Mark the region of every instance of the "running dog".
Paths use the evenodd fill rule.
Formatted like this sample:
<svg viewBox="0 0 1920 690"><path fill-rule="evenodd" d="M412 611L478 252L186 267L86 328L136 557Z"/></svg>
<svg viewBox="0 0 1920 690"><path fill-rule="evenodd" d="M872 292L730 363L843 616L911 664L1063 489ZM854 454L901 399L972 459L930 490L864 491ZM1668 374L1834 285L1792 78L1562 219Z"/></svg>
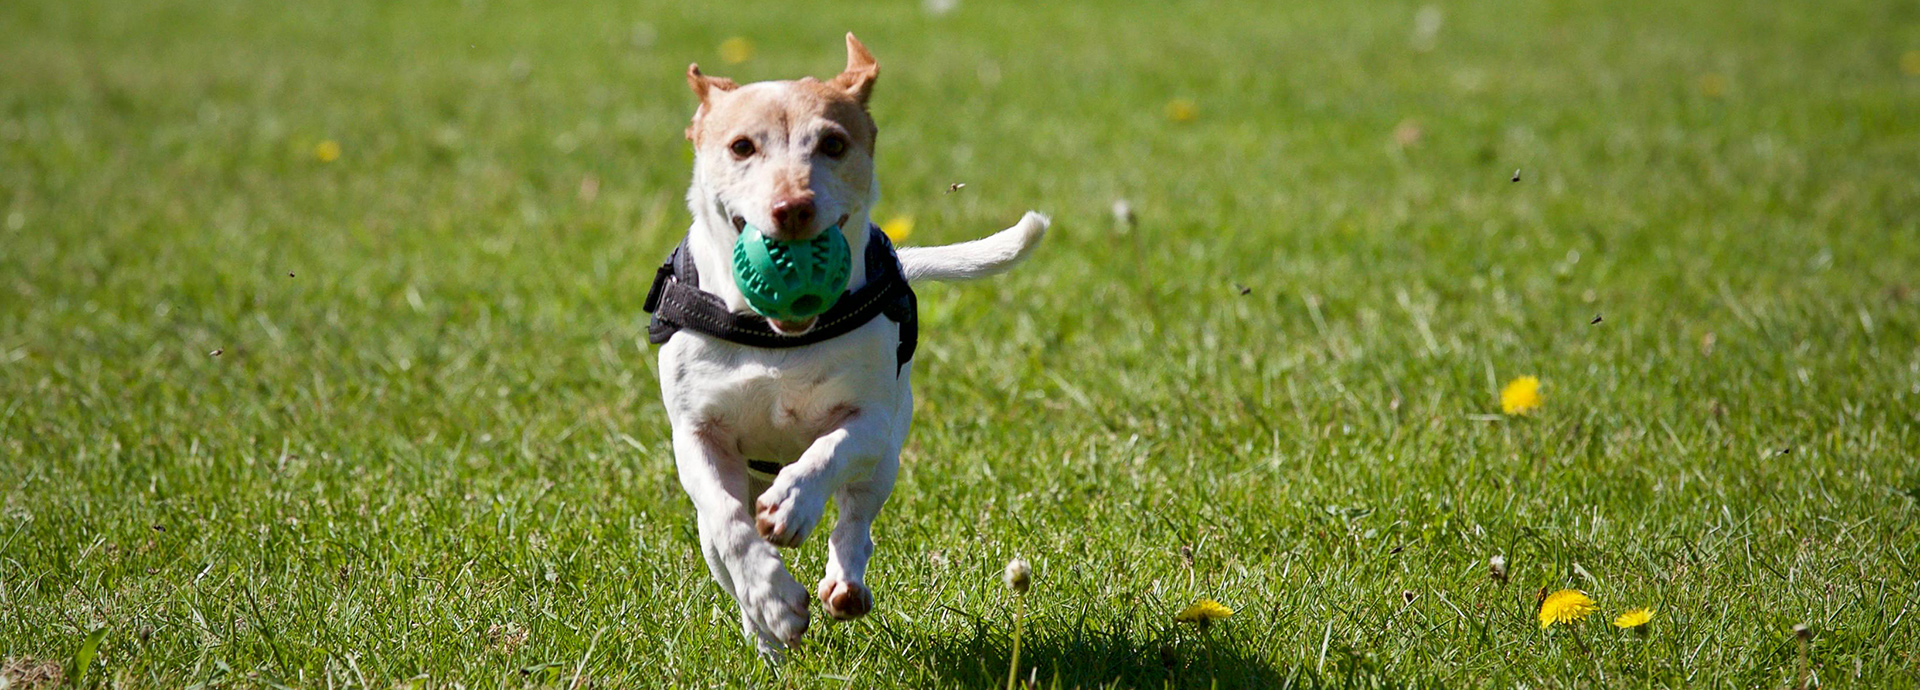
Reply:
<svg viewBox="0 0 1920 690"><path fill-rule="evenodd" d="M912 414L911 359L918 332L912 282L966 280L1002 272L1024 259L1047 231L1048 217L1029 211L1016 225L982 239L947 246L895 249L869 219L879 195L874 163L877 127L866 107L879 71L873 56L852 34L846 35L847 66L834 78L740 84L688 67L687 80L699 104L686 133L696 154L688 201L693 222L682 244L659 270L647 301L650 339L659 345L659 372L680 482L697 510L700 542L713 579L737 601L743 628L763 656L777 661L808 629L810 601L816 596L832 619L851 620L869 613L875 601L863 578L873 550L870 528L893 489ZM825 314L792 322L754 314L733 275L732 247L750 225L776 241L807 241L824 232L843 232L853 260L845 291ZM828 538L829 559L812 598L787 570L777 547L797 547L815 531L830 496L839 508Z"/></svg>

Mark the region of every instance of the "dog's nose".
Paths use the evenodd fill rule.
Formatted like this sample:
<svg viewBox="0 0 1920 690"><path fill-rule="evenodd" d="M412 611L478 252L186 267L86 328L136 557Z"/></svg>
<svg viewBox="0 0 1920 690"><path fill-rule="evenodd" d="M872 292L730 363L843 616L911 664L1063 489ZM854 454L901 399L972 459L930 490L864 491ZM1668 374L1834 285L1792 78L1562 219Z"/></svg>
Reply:
<svg viewBox="0 0 1920 690"><path fill-rule="evenodd" d="M771 209L771 214L780 235L790 239L796 239L811 228L815 215L815 207L811 198L797 197L782 200L774 204Z"/></svg>

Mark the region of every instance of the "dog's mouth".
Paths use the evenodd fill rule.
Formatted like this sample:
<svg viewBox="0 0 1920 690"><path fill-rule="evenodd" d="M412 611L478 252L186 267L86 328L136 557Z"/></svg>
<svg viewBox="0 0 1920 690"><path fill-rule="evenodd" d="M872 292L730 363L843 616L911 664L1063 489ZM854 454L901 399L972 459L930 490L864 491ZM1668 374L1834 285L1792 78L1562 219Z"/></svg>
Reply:
<svg viewBox="0 0 1920 690"><path fill-rule="evenodd" d="M769 318L768 322L776 333L789 336L800 335L810 331L817 321L819 317L811 317L798 321L785 321Z"/></svg>
<svg viewBox="0 0 1920 690"><path fill-rule="evenodd" d="M775 333L786 336L798 336L808 332L818 323L818 316L793 321L783 320L768 317L767 321ZM737 232L744 233L749 225L743 216L729 211L726 215ZM831 225L819 232L840 232L850 217L850 213L841 216Z"/></svg>
<svg viewBox="0 0 1920 690"><path fill-rule="evenodd" d="M747 226L747 221L743 216L736 214L729 214L730 222L737 232L744 233ZM821 231L843 228L845 224L850 217L850 214L843 214L836 222ZM810 238L798 238L802 240L812 239Z"/></svg>

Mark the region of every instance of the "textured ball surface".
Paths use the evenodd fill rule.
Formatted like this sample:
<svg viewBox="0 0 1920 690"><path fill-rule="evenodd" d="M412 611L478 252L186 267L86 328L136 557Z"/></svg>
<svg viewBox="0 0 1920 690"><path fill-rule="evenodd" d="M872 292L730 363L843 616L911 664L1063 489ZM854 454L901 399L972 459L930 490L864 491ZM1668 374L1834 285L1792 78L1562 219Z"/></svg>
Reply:
<svg viewBox="0 0 1920 690"><path fill-rule="evenodd" d="M777 241L766 237L756 228L749 226L741 234L733 249L733 266L736 283L752 309L763 316L782 321L798 321L817 316L829 310L843 293L850 275L851 261L850 249L839 227L832 227L810 240L794 242Z"/></svg>

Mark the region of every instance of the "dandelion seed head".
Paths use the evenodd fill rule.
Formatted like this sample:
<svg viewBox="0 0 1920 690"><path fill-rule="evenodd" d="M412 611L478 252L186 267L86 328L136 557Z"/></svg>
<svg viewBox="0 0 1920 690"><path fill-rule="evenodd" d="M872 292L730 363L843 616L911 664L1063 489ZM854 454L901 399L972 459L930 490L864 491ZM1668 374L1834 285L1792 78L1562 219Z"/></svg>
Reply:
<svg viewBox="0 0 1920 690"><path fill-rule="evenodd" d="M1112 206L1112 213L1117 223L1125 227L1130 228L1135 224L1136 219L1134 210L1129 201L1123 198L1115 200Z"/></svg>
<svg viewBox="0 0 1920 690"><path fill-rule="evenodd" d="M1409 118L1403 120L1396 125L1391 134L1392 139L1397 146L1405 148L1418 144L1424 133L1420 124L1417 120Z"/></svg>
<svg viewBox="0 0 1920 690"><path fill-rule="evenodd" d="M1024 595L1030 587L1032 573L1030 564L1024 559L1016 558L1008 562L1003 575L1003 581L1008 588L1017 594Z"/></svg>

